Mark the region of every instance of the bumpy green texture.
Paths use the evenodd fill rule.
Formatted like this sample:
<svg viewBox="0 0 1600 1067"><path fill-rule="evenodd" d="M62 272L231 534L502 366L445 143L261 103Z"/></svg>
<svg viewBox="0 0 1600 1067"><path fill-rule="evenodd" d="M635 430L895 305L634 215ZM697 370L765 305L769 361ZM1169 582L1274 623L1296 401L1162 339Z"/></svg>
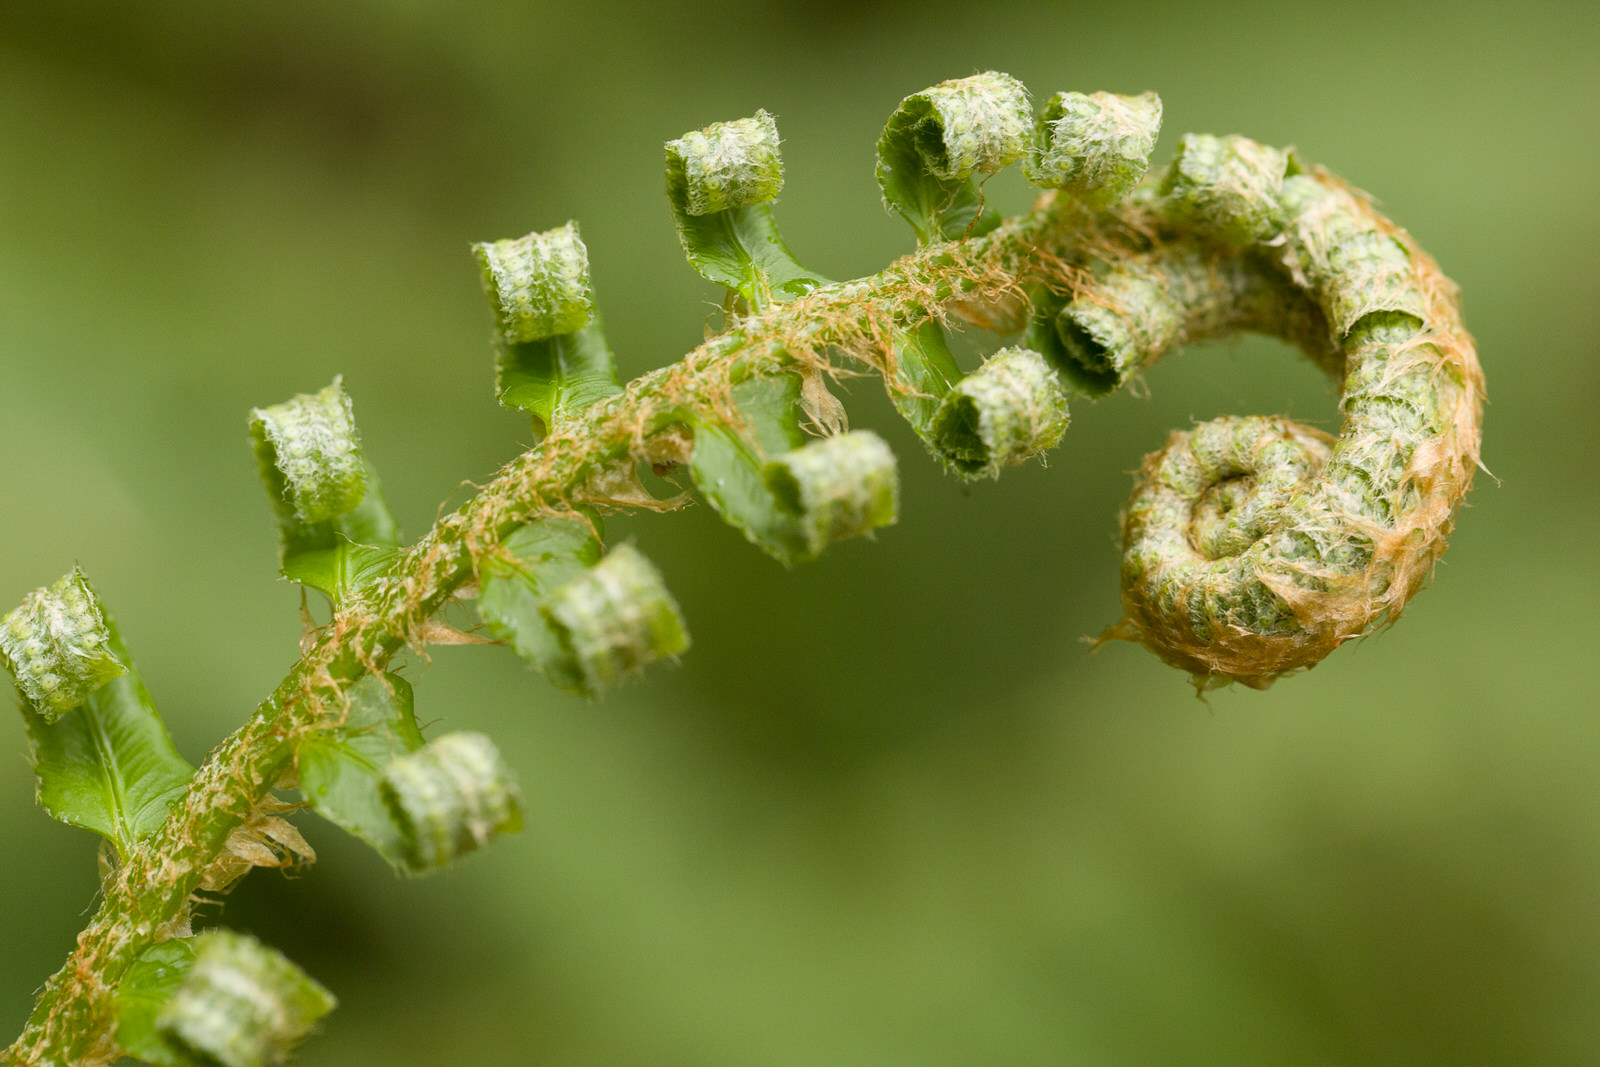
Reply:
<svg viewBox="0 0 1600 1067"><path fill-rule="evenodd" d="M794 517L812 557L820 553L829 543L868 534L897 520L899 493L898 467L893 453L881 437L870 431L855 431L817 440L777 458L766 468L766 479L782 508Z"/></svg>
<svg viewBox="0 0 1600 1067"><path fill-rule="evenodd" d="M1066 394L1056 372L1037 351L1012 347L995 353L975 372L960 381L941 404L934 418L933 433L941 454L956 473L968 478L997 477L1004 467L1016 465L1059 444L1069 422Z"/></svg>
<svg viewBox="0 0 1600 1067"><path fill-rule="evenodd" d="M484 286L494 308L498 333L503 340L514 343L531 342L576 331L588 324L593 312L587 252L574 222L548 231L532 233L520 238L475 244L472 248L479 261Z"/></svg>
<svg viewBox="0 0 1600 1067"><path fill-rule="evenodd" d="M655 566L631 544L618 545L601 562L554 590L542 606L576 664L586 692L598 692L638 672L648 663L683 652L688 646L687 631L679 609Z"/></svg>
<svg viewBox="0 0 1600 1067"><path fill-rule="evenodd" d="M1027 340L1050 356L1077 390L1094 399L1127 385L1143 368L1185 344L1248 329L1293 339L1325 366L1340 359L1326 336L1326 324L1316 306L1302 298L1265 255L1240 256L1199 240L1177 240L1150 251L1096 266L1096 276L1063 305L1042 294Z"/></svg>
<svg viewBox="0 0 1600 1067"><path fill-rule="evenodd" d="M155 1030L166 1039L205 1063L228 1067L269 1067L283 1062L297 1042L307 1035L316 1022L337 1004L333 995L278 952L248 936L224 930L212 930L197 937L193 964L176 992L156 1016Z"/></svg>
<svg viewBox="0 0 1600 1067"><path fill-rule="evenodd" d="M1063 92L1053 95L1039 115L1025 170L1030 181L1043 187L1062 188L1091 208L1101 211L1129 194L1144 176L1160 129L1163 105L1154 91L1130 97L1103 92L1092 93Z"/></svg>
<svg viewBox="0 0 1600 1067"><path fill-rule="evenodd" d="M936 456L968 476L991 472L1059 437L1066 413L1048 359L1086 392L1124 385L1159 356L1197 338L1256 328L1288 337L1342 384L1343 425L1336 439L1278 418L1224 419L1175 436L1169 451L1148 457L1125 518L1124 621L1108 635L1139 640L1207 686L1232 681L1260 687L1393 620L1429 577L1474 475L1480 437L1483 382L1454 287L1407 235L1329 174L1294 167L1286 154L1239 139L1188 138L1173 169L1102 212L1058 191L1013 220L989 222L972 175L1022 152L1010 131L1032 127L1020 85L985 74L907 99L880 141L880 175L889 203L915 222L922 247L866 279L780 288L760 241L773 232L764 202L693 217L668 177L678 221L705 219L689 257L709 278L713 261L745 301L729 300L724 328L682 359L551 418L546 435L413 544L369 566L337 554L339 545L395 536L373 511L370 469L360 506L331 520L304 522L274 462L267 467L285 533L285 565L334 551L321 579L338 590L329 622L304 635L301 659L240 730L216 746L156 828L136 840L101 885L101 904L7 1056L25 1067L115 1060L118 984L193 919L196 894L222 866L276 861L260 834L292 832L272 791L290 782L308 738L346 742L357 685L387 670L400 650L463 637L435 616L503 579L509 611L484 615L516 644L531 610L540 620L532 641L552 640L582 691L591 692L687 645L681 618L654 567L626 544L591 566L599 533L541 527L608 509L673 509L690 497L652 498L637 478L643 463L663 472L698 464L697 486L733 470L746 515L776 515L785 501L805 507L803 463L768 482L766 466L797 449L795 408L829 434L842 424L827 376L879 372L902 413ZM414 868L431 867L511 823L510 786L431 807L427 798L498 780L497 760L470 742L472 774L438 768L426 748L388 763L390 810L413 807ZM1005 334L1029 324L1029 353L1001 353L965 379L945 340L957 320ZM848 532L883 515L884 483L867 478L864 508L813 492L814 535ZM764 388L780 400L770 445L737 415ZM430 786L393 788L395 765L431 768ZM730 465L700 463L702 444L733 440ZM979 129L952 118L958 104L994 122ZM398 706L379 715L399 730Z"/></svg>
<svg viewBox="0 0 1600 1067"><path fill-rule="evenodd" d="M482 733L459 732L445 735L412 752L391 760L381 778L381 792L402 829L406 860L412 873L425 873L445 866L471 852L485 847L494 837L521 829L522 805L517 784L493 742Z"/></svg>
<svg viewBox="0 0 1600 1067"><path fill-rule="evenodd" d="M1219 418L1178 434L1145 470L1125 520L1123 580L1138 589L1161 619L1179 618L1195 641L1215 646L1228 634L1285 635L1295 631L1295 616L1288 603L1273 592L1269 582L1283 573L1284 556L1304 557L1303 547L1274 537L1328 459L1330 439L1281 418Z"/></svg>
<svg viewBox="0 0 1600 1067"><path fill-rule="evenodd" d="M1283 231L1288 255L1285 260L1293 277L1323 307L1334 337L1343 342L1370 316L1376 317L1372 325L1390 325L1401 329L1421 327L1427 315L1426 298L1414 275L1410 252L1402 238L1375 224L1369 213L1361 211L1350 193L1306 175L1296 175L1283 182L1280 203L1288 221Z"/></svg>
<svg viewBox="0 0 1600 1067"><path fill-rule="evenodd" d="M906 98L889 121L879 142L878 180L886 206L903 216L914 228L921 243L988 232L999 220L983 210L983 202L972 176L993 174L1021 158L1028 150L1033 123L1026 87L1009 75L989 72L944 82Z"/></svg>
<svg viewBox="0 0 1600 1067"><path fill-rule="evenodd" d="M264 477L281 485L281 496L292 508L294 517L303 523L321 523L351 511L361 502L366 490L366 470L350 398L338 379L317 393L299 395L284 403L251 411L251 430Z"/></svg>
<svg viewBox="0 0 1600 1067"><path fill-rule="evenodd" d="M1286 335L1343 380L1343 426L1337 440L1283 420L1221 420L1175 436L1166 450L1148 458L1124 521L1123 601L1127 616L1119 635L1137 638L1208 686L1232 680L1256 686L1315 663L1340 643L1393 621L1430 575L1476 467L1483 386L1471 341L1461 326L1456 289L1403 232L1374 213L1369 203L1324 174L1291 176L1264 209L1258 197L1212 200L1204 217L1178 206L1174 224L1232 238L1253 227L1257 245L1213 254L1268 258L1291 287L1279 323L1250 323ZM1108 278L1118 294L1137 286L1129 260L1076 293L1077 306L1114 301L1100 287ZM1159 355L1170 328L1141 333L1122 324L1129 362L1147 362ZM1211 288L1200 288L1198 301L1166 307L1167 319L1205 321ZM1233 138L1236 158L1262 160L1283 156ZM1298 299L1315 307L1323 331L1311 329L1316 319L1291 310Z"/></svg>
<svg viewBox="0 0 1600 1067"><path fill-rule="evenodd" d="M76 568L51 586L35 590L24 598L23 603L0 619L0 660L14 677L22 695L46 722L54 722L112 679L127 673L128 668L115 655L110 627L82 571Z"/></svg>
<svg viewBox="0 0 1600 1067"><path fill-rule="evenodd" d="M1223 137L1191 133L1182 137L1161 190L1170 200L1171 213L1215 234L1239 242L1269 237L1281 227L1283 209L1278 195L1292 162L1289 153L1236 135Z"/></svg>
<svg viewBox="0 0 1600 1067"><path fill-rule="evenodd" d="M930 174L942 179L960 178L976 173L994 173L1022 157L1030 127L1026 119L1029 109L1026 89L1019 81L1004 74L993 72L942 83L919 94L927 104L930 114L937 117L940 134L938 138L926 137L917 141L917 150Z"/></svg>
<svg viewBox="0 0 1600 1067"><path fill-rule="evenodd" d="M779 150L779 136L773 116L760 109L748 119L717 123L667 143L667 151L679 159L685 176L687 214L697 216L775 200L783 186L783 167Z"/></svg>

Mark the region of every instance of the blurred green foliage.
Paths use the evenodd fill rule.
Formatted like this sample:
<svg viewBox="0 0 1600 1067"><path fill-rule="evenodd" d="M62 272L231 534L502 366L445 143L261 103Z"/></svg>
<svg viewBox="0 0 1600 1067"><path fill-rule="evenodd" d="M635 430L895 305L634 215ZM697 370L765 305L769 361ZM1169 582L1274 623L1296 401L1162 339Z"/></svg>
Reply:
<svg viewBox="0 0 1600 1067"><path fill-rule="evenodd" d="M467 244L581 220L610 337L625 376L674 359L697 341L718 294L683 263L663 192L662 141L764 107L778 116L789 178L777 213L798 256L832 278L872 272L912 244L879 202L871 161L880 126L902 97L938 80L996 67L1021 77L1039 100L1059 89L1159 90L1167 107L1159 163L1183 131L1236 132L1297 149L1372 191L1462 286L1490 384L1486 466L1435 582L1398 626L1263 694L1229 690L1197 703L1183 677L1128 645L1089 655L1080 640L1117 618L1115 519L1138 459L1193 418L1279 412L1333 426L1333 390L1279 344L1250 340L1185 353L1149 374L1149 395L1081 405L1052 463L967 489L940 475L870 381L848 388L854 422L888 435L906 472L902 523L789 574L708 513L612 521L662 566L696 637L685 662L596 705L559 694L505 651L450 647L411 667L422 722L491 732L525 785L528 829L441 878L399 882L377 856L311 815L302 819L323 860L296 879L257 872L221 915L289 954L342 998L303 1064L1593 1064L1600 1058L1600 726L1588 671L1596 642L1600 316L1590 265L1600 241L1598 8L1582 4L1212 5L503 3L433 0L4 0L0 34L0 606L82 563L116 617L185 755L195 760L245 716L296 655L298 596L274 577L273 519L252 471L245 413L343 375L390 501L411 535L530 439L525 419L494 404L487 314ZM14 1033L93 904L94 842L33 808L20 718L0 720L0 1032ZM1007 173L987 189L1009 214L1029 202L1021 178Z"/></svg>

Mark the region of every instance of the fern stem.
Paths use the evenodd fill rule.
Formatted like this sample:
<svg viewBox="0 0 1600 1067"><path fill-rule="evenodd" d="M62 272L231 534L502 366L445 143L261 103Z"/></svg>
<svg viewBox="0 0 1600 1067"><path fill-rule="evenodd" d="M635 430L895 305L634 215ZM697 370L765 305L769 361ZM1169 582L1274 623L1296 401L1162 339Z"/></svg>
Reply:
<svg viewBox="0 0 1600 1067"><path fill-rule="evenodd" d="M64 965L43 987L32 1019L2 1059L17 1065L105 1063L116 1057L112 993L142 951L185 930L208 868L226 853L228 835L270 802L270 792L292 775L294 741L339 722L349 687L369 672L382 671L402 648L425 646L427 621L468 584L499 543L535 515L570 512L580 506L629 507L651 504L632 476L637 462L682 462L685 414L716 415L736 381L787 370L815 378L867 369L893 377L897 339L930 318L1004 324L1049 292L1066 301L1092 293L1094 276L1137 261L1155 244L1177 239L1154 196L1140 193L1115 212L1095 214L1063 197L1047 195L1034 210L974 239L930 244L869 278L824 285L786 303L767 303L676 363L635 379L624 391L560 421L543 441L505 466L488 485L407 550L389 576L342 605L252 719L215 749L163 825L105 880L100 906ZM1477 371L1443 276L1429 291L1440 311L1467 395L1456 403L1469 425L1452 425L1469 438L1454 454L1476 456ZM1451 479L1426 506L1429 541L1389 572L1406 596L1414 590L1471 472ZM1320 591L1305 595L1333 614L1338 625L1314 625L1318 643L1339 640L1373 626L1372 612L1358 618ZM1137 597L1129 603L1136 636L1149 640L1164 624ZM1197 672L1208 670L1189 650L1196 634L1185 630L1186 644L1168 657ZM1248 677L1270 676L1294 666L1248 662ZM1161 350L1181 344L1193 330L1174 327ZM1438 271L1413 247L1412 259L1431 279ZM1384 591L1380 608L1395 611L1403 600ZM1145 352L1138 362L1143 366L1161 352ZM1316 353L1330 369L1344 364Z"/></svg>

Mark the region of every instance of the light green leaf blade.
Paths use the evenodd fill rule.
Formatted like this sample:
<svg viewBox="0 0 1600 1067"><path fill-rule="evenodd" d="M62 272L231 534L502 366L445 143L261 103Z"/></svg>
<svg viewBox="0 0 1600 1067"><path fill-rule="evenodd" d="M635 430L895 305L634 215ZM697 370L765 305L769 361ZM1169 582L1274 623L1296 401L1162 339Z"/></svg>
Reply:
<svg viewBox="0 0 1600 1067"><path fill-rule="evenodd" d="M337 605L354 593L366 588L399 558L400 532L386 505L376 473L368 463L366 470L366 492L354 510L323 523L307 524L290 519L284 523L280 573L289 580L323 592Z"/></svg>
<svg viewBox="0 0 1600 1067"><path fill-rule="evenodd" d="M582 677L569 651L560 640L548 617L539 609L547 594L598 562L602 554L602 529L598 515L543 518L527 523L504 541L505 551L482 564L477 609L495 638L505 643L559 687L571 691L583 691Z"/></svg>
<svg viewBox="0 0 1600 1067"><path fill-rule="evenodd" d="M398 549L372 547L354 543L339 534L336 544L331 547L286 555L280 573L289 580L323 592L336 604L345 601L352 592L365 588L385 572L401 556Z"/></svg>
<svg viewBox="0 0 1600 1067"><path fill-rule="evenodd" d="M155 1022L158 1013L181 985L193 966L195 955L192 939L177 939L164 942L146 950L128 970L119 984L115 996L116 1024L115 1039L125 1053L155 1067L206 1067L203 1063L168 1041L156 1031Z"/></svg>
<svg viewBox="0 0 1600 1067"><path fill-rule="evenodd" d="M99 833L113 843L122 858L164 821L171 803L183 793L194 770L178 753L110 618L111 648L129 672L112 680L53 723L27 705L22 709L37 780L37 801L51 816L63 822Z"/></svg>
<svg viewBox="0 0 1600 1067"><path fill-rule="evenodd" d="M543 431L548 431L566 414L578 412L621 391L613 356L596 315L582 330L529 341L496 340L497 397L504 406L525 410L534 416Z"/></svg>
<svg viewBox="0 0 1600 1067"><path fill-rule="evenodd" d="M897 409L927 446L937 453L934 434L935 415L948 393L963 377L949 346L943 327L936 321L929 319L913 329L898 331L894 338L895 365L886 379L891 398Z"/></svg>
<svg viewBox="0 0 1600 1067"><path fill-rule="evenodd" d="M768 462L804 444L805 436L799 425L800 379L791 373L748 380L732 388L732 399L741 424L733 427L709 418L695 421L690 471L700 493L725 521L742 532L752 543L788 565L811 556L808 543L791 510L782 507L765 473Z"/></svg>
<svg viewBox="0 0 1600 1067"><path fill-rule="evenodd" d="M689 216L680 208L682 191L671 183L669 170L669 194L685 255L698 272L709 280L740 293L753 307L786 302L828 283L828 279L807 269L799 262L782 237L769 205L759 204L733 208L710 215Z"/></svg>
<svg viewBox="0 0 1600 1067"><path fill-rule="evenodd" d="M335 530L353 544L375 548L398 548L401 543L400 531L390 512L382 494L381 483L372 464L368 462L365 468L366 493L360 503L352 510L338 517L335 523Z"/></svg>
<svg viewBox="0 0 1600 1067"><path fill-rule="evenodd" d="M423 740L414 720L414 694L409 682L391 673L381 678L369 674L349 689L349 713L340 726L315 733L302 740L296 749L301 793L316 812L372 846L392 864L403 863L401 831L379 794L379 781L390 760L421 747Z"/></svg>

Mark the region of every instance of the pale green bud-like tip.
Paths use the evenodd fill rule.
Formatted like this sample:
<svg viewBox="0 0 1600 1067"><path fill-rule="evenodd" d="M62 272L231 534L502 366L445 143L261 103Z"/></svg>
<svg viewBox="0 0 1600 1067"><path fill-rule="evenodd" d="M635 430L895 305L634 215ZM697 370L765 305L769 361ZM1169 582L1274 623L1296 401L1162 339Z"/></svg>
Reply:
<svg viewBox="0 0 1600 1067"><path fill-rule="evenodd" d="M888 445L872 431L853 431L817 440L777 458L766 467L766 478L781 507L797 517L810 554L817 555L831 542L869 534L876 528L894 523L898 518L899 482L896 460Z"/></svg>
<svg viewBox="0 0 1600 1067"><path fill-rule="evenodd" d="M1063 188L1097 211L1109 207L1131 192L1144 176L1160 129L1163 105L1154 91L1128 97L1100 91L1092 94L1060 92L1049 100L1036 123L1034 143L1025 166L1029 180L1042 187Z"/></svg>
<svg viewBox="0 0 1600 1067"><path fill-rule="evenodd" d="M578 669L585 691L593 693L638 672L650 662L682 653L689 645L683 617L656 567L632 545L624 544L615 548L598 564L554 590L543 606Z"/></svg>
<svg viewBox="0 0 1600 1067"><path fill-rule="evenodd" d="M496 836L520 829L522 816L520 793L512 775L491 739L480 733L457 732L437 738L416 751L394 759L385 770L380 785L382 795L401 826L407 863L415 874L439 869L468 853L484 847Z"/></svg>
<svg viewBox="0 0 1600 1067"><path fill-rule="evenodd" d="M201 1061L227 1067L269 1067L284 1062L297 1042L309 1033L315 1023L337 1005L333 995L280 953L241 933L214 929L198 936L193 967L156 1017L156 1032Z"/></svg>
<svg viewBox="0 0 1600 1067"><path fill-rule="evenodd" d="M89 698L100 687L129 669L114 654L110 629L98 599L80 569L76 568L53 585L35 590L25 597L21 605L0 619L0 660L12 672L23 695L46 721L54 721Z"/></svg>
<svg viewBox="0 0 1600 1067"><path fill-rule="evenodd" d="M1286 176L1292 170L1290 153L1235 135L1223 137L1190 133L1182 137L1160 191L1168 198L1174 215L1194 222L1221 235L1241 242L1272 237L1283 225L1283 212L1278 199Z"/></svg>
<svg viewBox="0 0 1600 1067"><path fill-rule="evenodd" d="M316 393L299 395L284 403L251 411L251 432L268 486L302 523L322 522L350 512L362 501L366 491L366 466L355 424L351 399L342 387L342 379L336 378L332 384Z"/></svg>
<svg viewBox="0 0 1600 1067"><path fill-rule="evenodd" d="M783 167L779 147L780 141L773 116L760 109L752 118L716 123L667 143L666 148L674 164L682 166L686 212L693 217L775 200L783 186Z"/></svg>
<svg viewBox="0 0 1600 1067"><path fill-rule="evenodd" d="M573 221L561 227L512 239L472 245L481 268L485 290L491 300L500 337L511 343L526 343L575 332L588 324L594 313L587 250Z"/></svg>
<svg viewBox="0 0 1600 1067"><path fill-rule="evenodd" d="M958 382L934 416L933 433L936 450L957 473L969 478L996 477L1004 467L1015 465L1058 444L1069 422L1066 394L1058 375L1038 352L1022 348L1006 348L992 355L977 371Z"/></svg>
<svg viewBox="0 0 1600 1067"><path fill-rule="evenodd" d="M959 179L978 173L994 173L1023 157L1028 147L1032 123L1032 112L1026 88L1016 79L1004 73L988 72L956 80L946 81L908 99L902 107L920 99L931 110L937 129L917 138L917 149L929 173L942 180Z"/></svg>

